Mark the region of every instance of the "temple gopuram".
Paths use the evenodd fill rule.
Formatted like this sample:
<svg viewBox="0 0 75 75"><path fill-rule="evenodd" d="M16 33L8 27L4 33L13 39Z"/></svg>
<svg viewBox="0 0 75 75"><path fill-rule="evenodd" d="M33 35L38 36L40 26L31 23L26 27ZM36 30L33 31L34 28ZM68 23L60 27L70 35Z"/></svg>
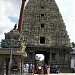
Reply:
<svg viewBox="0 0 75 75"><path fill-rule="evenodd" d="M70 39L68 33L66 29L66 26L64 22L61 14L55 0L29 0L29 1L26 6L24 10L24 12L22 18L22 23L23 24L19 25L19 30L21 26L21 32L24 37L25 44L26 48L27 55L28 55L26 59L25 57L24 63L30 63L28 64L32 63L36 65L38 63L35 63L35 55L38 54L43 54L44 56L44 64L51 64L51 69L52 71L55 70L56 65L59 65L60 67L60 71L63 72L71 72L71 57L70 53L72 50L70 44ZM35 69L37 69L37 66L35 66ZM24 0L22 2L24 5Z"/></svg>
<svg viewBox="0 0 75 75"><path fill-rule="evenodd" d="M56 3L55 0L29 0L26 6L25 5L25 1L27 0L22 0L22 4L20 14L18 26L18 29L16 29L16 24L14 28L14 29L7 33L5 33L5 39L1 41L0 56L0 67L1 75L3 75L3 69L5 68L6 75L8 75L9 71L9 66L11 54L12 52L12 63L13 61L11 68L11 72L12 70L17 68L18 71L22 73L22 61L25 64L30 64L34 65L34 70L38 69L37 68L36 58L35 60L36 53L37 54L43 54L44 56L44 65L46 64L50 64L51 66L51 72L53 72L58 64L60 68L60 72L72 72L71 65L71 56L70 51L71 53L72 49L70 45L70 39L68 33L66 29L66 26L63 20L62 16ZM25 52L27 53L27 57L25 57Z"/></svg>

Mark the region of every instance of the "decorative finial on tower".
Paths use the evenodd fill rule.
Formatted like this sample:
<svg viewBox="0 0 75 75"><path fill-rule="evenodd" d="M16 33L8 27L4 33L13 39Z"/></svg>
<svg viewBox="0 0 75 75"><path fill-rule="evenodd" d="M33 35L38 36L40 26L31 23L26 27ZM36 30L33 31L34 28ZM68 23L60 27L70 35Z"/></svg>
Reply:
<svg viewBox="0 0 75 75"><path fill-rule="evenodd" d="M13 30L16 30L17 26L17 25L16 23Z"/></svg>
<svg viewBox="0 0 75 75"><path fill-rule="evenodd" d="M22 2L20 14L18 26L18 30L21 34L22 30L22 24L24 11L25 1L27 0L22 0Z"/></svg>

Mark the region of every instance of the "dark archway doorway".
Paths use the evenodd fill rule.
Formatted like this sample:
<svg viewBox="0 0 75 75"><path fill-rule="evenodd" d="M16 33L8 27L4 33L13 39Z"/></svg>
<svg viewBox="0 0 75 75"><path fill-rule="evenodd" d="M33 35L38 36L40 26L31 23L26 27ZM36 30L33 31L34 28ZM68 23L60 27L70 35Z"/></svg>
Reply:
<svg viewBox="0 0 75 75"><path fill-rule="evenodd" d="M35 51L35 61L34 59L35 65L35 69L37 69L41 67L42 66L50 64L49 63L50 52L44 51ZM43 56L42 60L41 57L42 56ZM41 56L39 56L40 54ZM36 59L36 57L37 57L37 58Z"/></svg>
<svg viewBox="0 0 75 75"><path fill-rule="evenodd" d="M35 55L38 54L42 54L44 57L43 61L44 59L44 64L48 64L49 63L50 53L51 52L43 51L35 51Z"/></svg>

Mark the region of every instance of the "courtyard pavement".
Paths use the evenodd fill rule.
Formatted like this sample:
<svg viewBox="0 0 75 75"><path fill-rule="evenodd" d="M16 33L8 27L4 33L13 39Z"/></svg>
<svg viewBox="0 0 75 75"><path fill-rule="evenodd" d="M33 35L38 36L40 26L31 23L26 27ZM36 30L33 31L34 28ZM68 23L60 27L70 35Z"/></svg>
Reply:
<svg viewBox="0 0 75 75"><path fill-rule="evenodd" d="M48 75L74 75L75 75L75 73L63 73L53 74L54 73ZM13 75L46 75L48 74L29 74L23 73L25 74L10 74ZM6 75L5 73L4 75Z"/></svg>
<svg viewBox="0 0 75 75"><path fill-rule="evenodd" d="M59 73L57 74L48 74L50 75L75 75L75 73ZM46 74L39 74L40 75L48 75ZM34 75L38 75L38 74L34 74Z"/></svg>

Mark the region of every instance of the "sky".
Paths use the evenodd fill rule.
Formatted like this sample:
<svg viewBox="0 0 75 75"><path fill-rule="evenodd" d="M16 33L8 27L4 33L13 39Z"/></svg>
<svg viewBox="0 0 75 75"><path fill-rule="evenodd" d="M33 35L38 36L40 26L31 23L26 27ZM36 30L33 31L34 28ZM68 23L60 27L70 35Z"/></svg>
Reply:
<svg viewBox="0 0 75 75"><path fill-rule="evenodd" d="M17 24L18 22L19 16L21 4L21 0L0 0L0 40L3 39L4 39L4 33L6 33L13 29L16 22ZM71 42L75 42L75 38L74 40L75 37L75 34L74 29L75 31L74 27L75 29L75 20L74 22L75 18L75 13L74 15L75 9L74 8L75 4L75 0L56 0L56 2L60 10L60 12L63 18L64 22L66 26L66 28L68 32L68 34L71 40Z"/></svg>

